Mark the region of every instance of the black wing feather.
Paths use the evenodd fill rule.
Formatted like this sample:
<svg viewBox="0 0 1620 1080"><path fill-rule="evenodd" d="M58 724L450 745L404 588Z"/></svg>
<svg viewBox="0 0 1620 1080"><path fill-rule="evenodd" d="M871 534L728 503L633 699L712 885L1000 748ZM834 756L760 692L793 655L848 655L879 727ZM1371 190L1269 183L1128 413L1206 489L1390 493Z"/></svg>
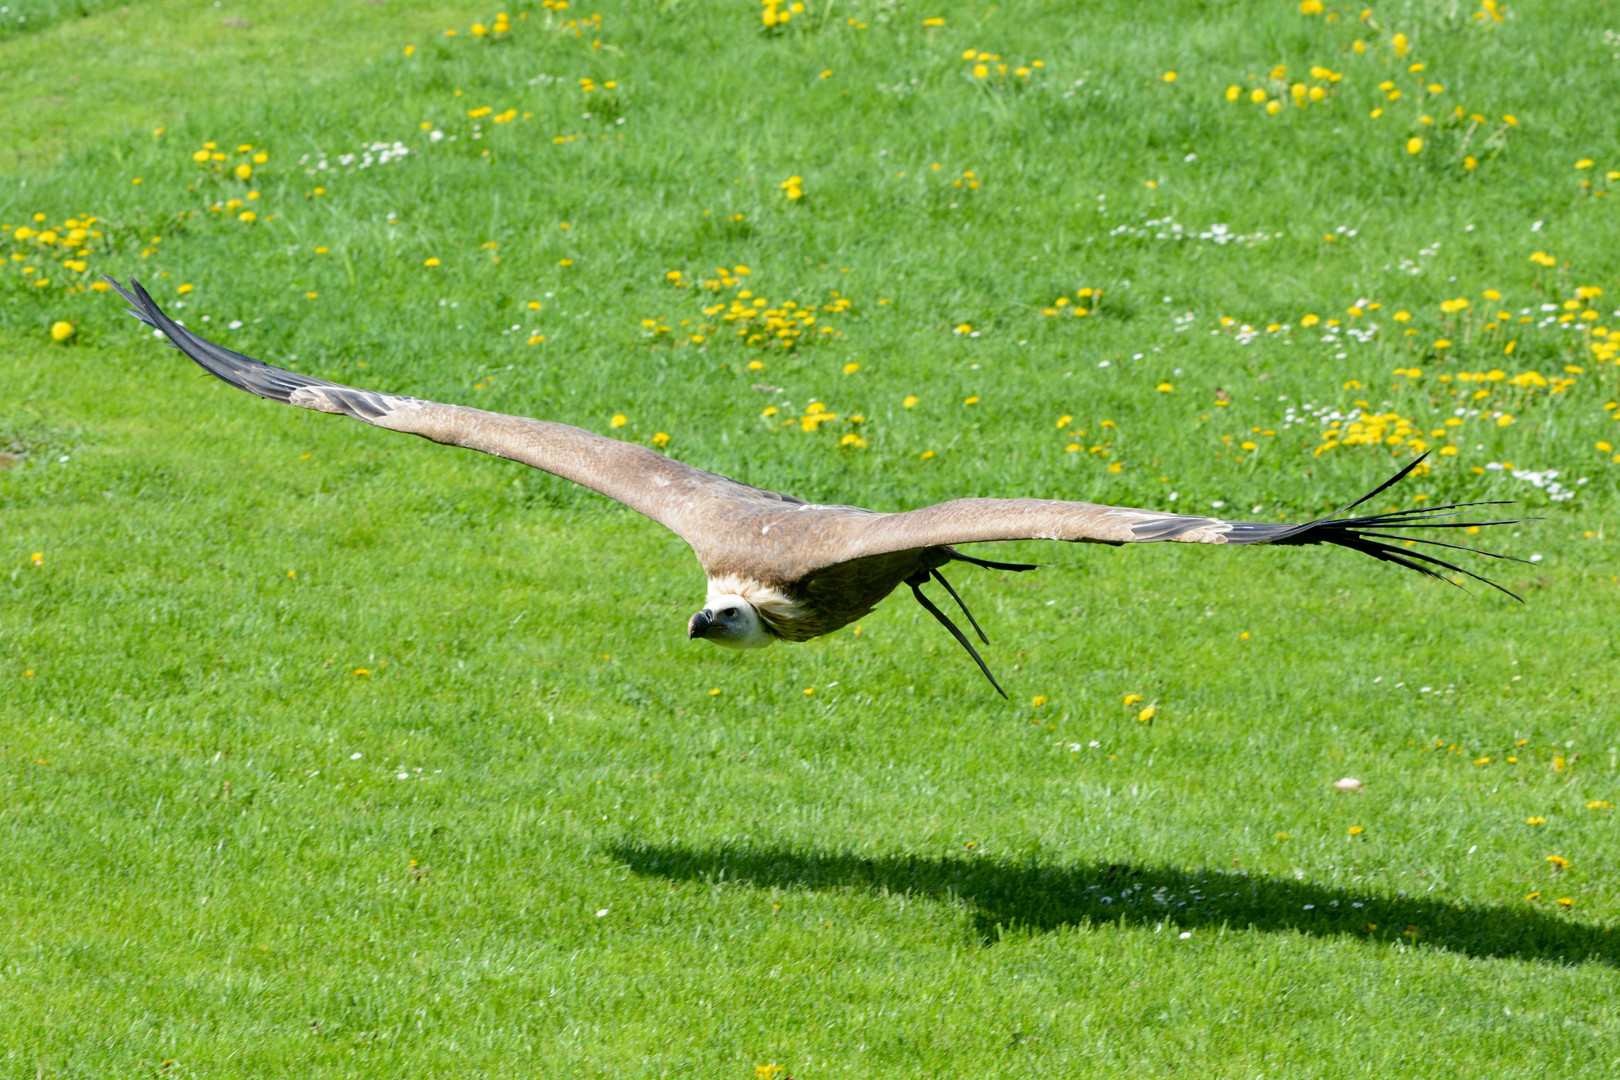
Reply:
<svg viewBox="0 0 1620 1080"><path fill-rule="evenodd" d="M1485 521L1452 521L1467 507L1506 504L1503 500L1460 503L1351 517L1340 516L1406 478L1430 455L1426 453L1413 460L1372 491L1330 515L1299 525L1235 522L1225 541L1234 544L1272 544L1292 546L1326 543L1347 548L1456 584L1430 567L1439 566L1488 585L1521 602L1522 598L1494 581L1424 553L1391 547L1386 541L1425 543L1518 563L1524 560L1468 546L1393 534L1379 530L1426 528L1471 528L1522 523L1536 518Z"/></svg>

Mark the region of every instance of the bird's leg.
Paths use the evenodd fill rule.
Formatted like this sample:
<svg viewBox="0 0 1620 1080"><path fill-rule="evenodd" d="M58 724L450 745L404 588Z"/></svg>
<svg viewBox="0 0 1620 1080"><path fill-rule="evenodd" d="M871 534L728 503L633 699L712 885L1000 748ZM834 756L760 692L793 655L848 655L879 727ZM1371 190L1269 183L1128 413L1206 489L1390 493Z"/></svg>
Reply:
<svg viewBox="0 0 1620 1080"><path fill-rule="evenodd" d="M999 685L983 660L960 629L930 600L922 592L920 586L930 580L930 572L924 571L912 576L906 580L918 602L946 628L974 660L990 683L1005 700L1008 696L1004 689Z"/></svg>

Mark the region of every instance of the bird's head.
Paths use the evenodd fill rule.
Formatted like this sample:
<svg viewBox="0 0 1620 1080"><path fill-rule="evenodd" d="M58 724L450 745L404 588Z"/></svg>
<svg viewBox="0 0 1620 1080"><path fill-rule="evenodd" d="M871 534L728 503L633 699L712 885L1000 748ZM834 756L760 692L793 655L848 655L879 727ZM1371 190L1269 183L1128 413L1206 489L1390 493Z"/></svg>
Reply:
<svg viewBox="0 0 1620 1080"><path fill-rule="evenodd" d="M760 648L770 645L776 637L768 630L755 607L743 596L735 594L722 594L709 597L703 610L696 613L689 619L688 634L690 639L704 638L722 646L739 649Z"/></svg>

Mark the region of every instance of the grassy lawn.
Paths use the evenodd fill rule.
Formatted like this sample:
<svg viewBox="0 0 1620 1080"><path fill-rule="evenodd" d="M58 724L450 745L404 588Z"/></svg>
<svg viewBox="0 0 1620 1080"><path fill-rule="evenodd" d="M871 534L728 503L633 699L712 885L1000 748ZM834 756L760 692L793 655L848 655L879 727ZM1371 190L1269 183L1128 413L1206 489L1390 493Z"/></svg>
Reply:
<svg viewBox="0 0 1620 1080"><path fill-rule="evenodd" d="M1156 5L878 1L513 3L497 12L439 4L13 2L0 29L0 912L0 1076L821 1076L1594 1077L1619 1073L1620 558L1620 246L1620 44L1594 11L1555 5ZM1466 593L1342 550L1011 544L974 552L1047 564L1024 576L959 569L1010 704L908 597L822 640L740 656L684 638L703 578L685 545L644 518L533 469L246 397L159 344L96 281L134 275L187 326L249 355L352 384L572 423L648 444L706 469L815 500L899 510L962 495L1062 497L1261 520L1302 520L1360 495L1427 448L1432 464L1372 506L1506 498L1533 521L1464 539L1532 561L1481 565L1526 603L1469 582Z"/></svg>

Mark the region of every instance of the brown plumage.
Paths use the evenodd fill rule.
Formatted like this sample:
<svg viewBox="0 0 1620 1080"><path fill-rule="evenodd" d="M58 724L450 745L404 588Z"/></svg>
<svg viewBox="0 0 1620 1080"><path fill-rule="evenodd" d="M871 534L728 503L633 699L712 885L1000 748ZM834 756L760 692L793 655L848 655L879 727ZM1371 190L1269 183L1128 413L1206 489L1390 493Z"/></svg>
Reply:
<svg viewBox="0 0 1620 1080"><path fill-rule="evenodd" d="M127 289L110 280L138 319L163 332L171 343L217 378L259 396L519 461L585 486L625 505L669 529L692 547L709 580L709 604L692 619L688 634L737 647L758 646L776 639L799 641L830 633L864 616L902 583L954 635L1000 692L983 660L960 630L920 589L935 580L950 593L982 640L988 640L939 571L953 560L1017 572L1033 566L979 560L956 551L953 544L1033 539L1112 544L1163 541L1212 544L1336 544L1439 578L1441 569L1487 580L1406 545L1413 540L1386 530L1511 523L1456 521L1458 508L1479 503L1350 518L1335 515L1300 525L1240 522L1086 503L1036 499L960 499L901 513L881 513L855 507L816 504L705 472L643 447L561 424L359 389L279 369L206 341L169 318L137 282ZM1346 511L1402 479L1418 464L1413 462ZM1457 547L1432 540L1415 541L1441 547Z"/></svg>

